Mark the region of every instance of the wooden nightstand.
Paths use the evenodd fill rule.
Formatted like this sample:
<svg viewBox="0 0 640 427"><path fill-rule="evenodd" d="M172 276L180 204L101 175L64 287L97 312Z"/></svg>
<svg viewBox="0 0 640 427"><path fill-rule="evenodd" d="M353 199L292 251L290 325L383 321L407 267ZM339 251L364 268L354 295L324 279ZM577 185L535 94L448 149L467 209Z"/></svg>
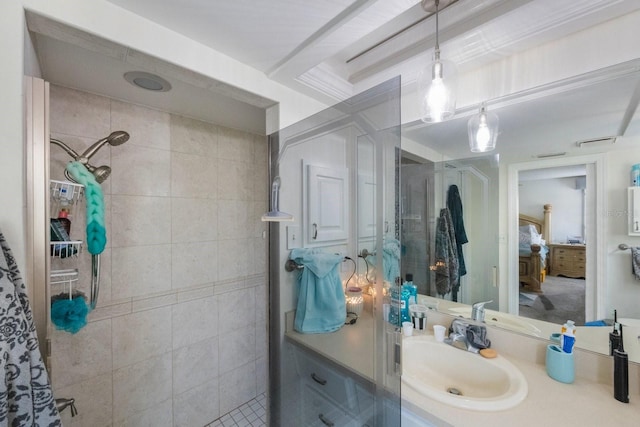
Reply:
<svg viewBox="0 0 640 427"><path fill-rule="evenodd" d="M550 269L549 274L553 276L561 275L573 278L584 278L586 270L586 245L550 244Z"/></svg>

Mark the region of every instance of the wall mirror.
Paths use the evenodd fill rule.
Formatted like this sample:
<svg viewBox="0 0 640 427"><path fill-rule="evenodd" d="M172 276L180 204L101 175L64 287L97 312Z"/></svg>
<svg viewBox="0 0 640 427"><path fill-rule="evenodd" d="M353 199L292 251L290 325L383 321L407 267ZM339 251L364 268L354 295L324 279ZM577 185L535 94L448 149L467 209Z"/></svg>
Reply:
<svg viewBox="0 0 640 427"><path fill-rule="evenodd" d="M640 299L640 284L633 273L630 251L619 249L619 245L640 246L640 239L628 234L628 190L632 165L640 162L640 118L636 110L640 96L639 59L538 88L534 94L524 93L488 103L500 119L500 133L495 151L476 156L469 151L466 122L474 110L470 107L451 120L431 125L410 123L403 130L403 159L402 171L403 273L413 273L421 293L439 299L438 309L453 314L467 315L473 302L493 300L486 306L494 313L494 325L544 338L561 328L557 321L531 319L526 309L521 315L518 240L519 214L521 209L531 215L530 208L519 204L521 181L534 170L540 171L543 179L551 179L556 171L580 168L581 172L567 172L575 178L581 176L583 212L580 231L556 234L549 243L552 248L574 243L584 250L584 312L579 331L579 347L608 354L608 334L612 328L583 326L585 322L612 319L614 308L629 326L630 358L640 362L640 330L634 325L640 317L640 308L629 301ZM452 304L452 294L438 295L430 265L416 260L432 259L435 226L440 209L446 205L447 191L455 183L461 191L469 243L463 245L467 274L462 278L457 304ZM551 202L540 199L537 219L544 220L544 205ZM552 213L551 219L565 220L567 208ZM551 292L537 294L538 304ZM413 150L414 146L426 147L425 151Z"/></svg>

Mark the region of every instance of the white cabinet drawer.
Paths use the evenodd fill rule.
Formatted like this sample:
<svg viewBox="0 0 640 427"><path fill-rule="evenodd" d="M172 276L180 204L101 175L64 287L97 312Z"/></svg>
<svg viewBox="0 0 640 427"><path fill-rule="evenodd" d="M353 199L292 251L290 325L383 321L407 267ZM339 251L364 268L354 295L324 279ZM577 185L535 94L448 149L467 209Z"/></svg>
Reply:
<svg viewBox="0 0 640 427"><path fill-rule="evenodd" d="M357 421L352 417L347 414L344 410L320 393L316 391L314 387L309 383L303 382L303 410L302 425L312 427L358 427Z"/></svg>
<svg viewBox="0 0 640 427"><path fill-rule="evenodd" d="M300 350L296 349L294 353L295 354L297 369L298 373L303 380L303 384L307 384L314 389L326 395L349 411L357 411L357 399L354 381L350 378L340 374L319 361Z"/></svg>

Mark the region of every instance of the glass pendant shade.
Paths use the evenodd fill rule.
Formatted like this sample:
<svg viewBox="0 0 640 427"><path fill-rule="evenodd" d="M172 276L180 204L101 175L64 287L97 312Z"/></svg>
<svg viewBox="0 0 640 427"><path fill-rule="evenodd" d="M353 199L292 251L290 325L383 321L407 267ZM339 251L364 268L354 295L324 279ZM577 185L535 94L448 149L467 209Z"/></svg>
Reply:
<svg viewBox="0 0 640 427"><path fill-rule="evenodd" d="M423 122L431 123L440 122L453 116L455 112L456 102L457 74L457 68L453 62L440 59L438 53L434 61L420 73L418 80L418 92L420 107L420 117Z"/></svg>
<svg viewBox="0 0 640 427"><path fill-rule="evenodd" d="M468 122L468 131L469 143L471 152L487 152L495 149L498 132L499 120L497 115L489 111L483 106L478 114L470 118Z"/></svg>

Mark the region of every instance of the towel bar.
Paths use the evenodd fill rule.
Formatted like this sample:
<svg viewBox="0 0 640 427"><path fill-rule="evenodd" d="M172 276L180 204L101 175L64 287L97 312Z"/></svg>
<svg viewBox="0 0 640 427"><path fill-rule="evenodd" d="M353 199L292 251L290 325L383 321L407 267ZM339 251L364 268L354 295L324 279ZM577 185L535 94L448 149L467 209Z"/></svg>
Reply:
<svg viewBox="0 0 640 427"><path fill-rule="evenodd" d="M294 261L295 260L289 259L285 262L285 270L288 272L292 272L292 271L304 269L304 265L299 264Z"/></svg>
<svg viewBox="0 0 640 427"><path fill-rule="evenodd" d="M630 246L624 243L622 243L618 245L618 249L621 250L626 250L630 249Z"/></svg>

